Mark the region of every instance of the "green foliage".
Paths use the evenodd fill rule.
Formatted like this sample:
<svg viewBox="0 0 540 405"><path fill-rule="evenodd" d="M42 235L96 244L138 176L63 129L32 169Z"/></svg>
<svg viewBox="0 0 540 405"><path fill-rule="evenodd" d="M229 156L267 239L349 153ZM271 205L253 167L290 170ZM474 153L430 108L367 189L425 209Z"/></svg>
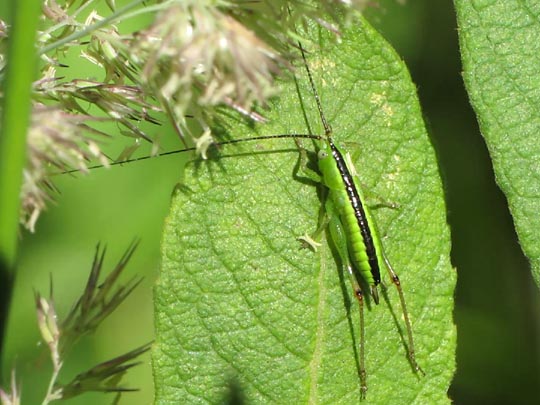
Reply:
<svg viewBox="0 0 540 405"><path fill-rule="evenodd" d="M462 57L465 83L483 135L489 150L498 185L506 195L522 248L529 259L536 282L540 285L540 239L538 231L540 224L540 202L539 195L540 183L539 168L540 144L538 140L540 113L540 25L538 18L540 7L538 2L524 2L516 0L488 0L480 1L456 0Z"/></svg>
<svg viewBox="0 0 540 405"><path fill-rule="evenodd" d="M324 240L318 252L302 249L297 237L315 231L321 202L317 187L295 171L298 155L292 139L239 144L225 147L219 159L193 163L187 169L184 182L175 195L164 233L162 271L155 290L156 342L153 355L157 403L219 402L240 396L250 402L303 403L356 403L360 396L357 357L358 334L357 309L348 284L330 247ZM421 379L413 373L406 357L400 308L396 292L387 279L387 298L377 307L371 302L366 314L367 340L368 403L443 403L454 371L455 330L452 320L452 296L456 276L449 262L450 245L443 195L435 156L423 123L415 87L396 52L364 21L345 32L337 43L326 33L312 31L309 59L327 118L333 128L336 140L350 150L362 183L372 192L400 205L397 210L379 209L373 212L389 257L401 277L413 324L418 360L427 375ZM270 123L249 131L242 122L230 120L227 130L234 138L267 134L308 133L322 133L320 122L302 65L298 63L298 93L295 82L283 83L282 95L265 114Z"/></svg>
<svg viewBox="0 0 540 405"><path fill-rule="evenodd" d="M7 56L10 60L9 66L4 69L0 59L0 92L1 96L0 113L0 284L8 283L9 276L3 273L12 273L16 258L20 202L19 197L23 176L22 171L26 161L26 132L29 120L30 106L30 97L32 82L35 78L35 61L34 48L39 12L39 3L32 0L27 0L12 4L12 34L7 47ZM0 54L5 43L0 32ZM0 23L0 31L5 30L6 26ZM3 318L0 314L0 325Z"/></svg>
<svg viewBox="0 0 540 405"><path fill-rule="evenodd" d="M12 291L17 253L20 200L19 196L23 179L23 170L26 160L25 136L29 120L30 100L30 93L35 67L34 45L39 13L39 2L32 0L11 3L13 31L7 50L11 63L9 67L4 69L0 60L0 92L2 96L0 102L0 364L3 357L4 335ZM0 56L7 41L3 41L2 34L6 27L0 20ZM0 382L3 375L0 370Z"/></svg>

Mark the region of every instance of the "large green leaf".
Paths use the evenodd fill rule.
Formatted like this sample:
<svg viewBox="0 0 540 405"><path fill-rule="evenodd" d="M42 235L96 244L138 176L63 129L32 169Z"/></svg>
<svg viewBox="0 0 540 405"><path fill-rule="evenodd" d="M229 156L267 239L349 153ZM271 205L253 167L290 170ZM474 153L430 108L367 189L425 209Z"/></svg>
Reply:
<svg viewBox="0 0 540 405"><path fill-rule="evenodd" d="M486 0L480 1L456 0L462 57L465 83L493 162L497 182L507 198L521 245L531 264L536 283L540 286L540 215L540 181L539 168L540 144L538 137L540 130L540 2L536 0Z"/></svg>
<svg viewBox="0 0 540 405"><path fill-rule="evenodd" d="M347 279L325 239L318 252L302 249L297 237L316 230L320 205L318 187L294 175L299 153L291 139L243 143L224 147L220 159L194 163L187 168L183 187L175 194L163 239L163 269L155 290L156 312L156 342L153 354L157 403L219 403L229 398L244 398L253 403L358 403L360 396L357 353L358 337L358 313ZM450 239L436 157L423 123L415 88L403 63L391 48L365 21L344 33L338 44L316 30L312 40L322 48L308 57L327 118L333 127L335 138L351 150L362 183L375 195L400 205L398 209L383 208L373 211L389 257L402 280L413 325L418 359L427 376L415 376L406 357L401 312L395 288L388 281L388 300L376 306L371 302L366 313L368 396L369 403L443 403L454 371L455 330L452 320L452 297L456 275L449 264ZM299 94L294 83L284 83L281 97L266 114L269 124L249 130L239 122L232 122L228 131L234 138L264 134L307 133L305 115L315 133L323 132L303 68L298 64Z"/></svg>

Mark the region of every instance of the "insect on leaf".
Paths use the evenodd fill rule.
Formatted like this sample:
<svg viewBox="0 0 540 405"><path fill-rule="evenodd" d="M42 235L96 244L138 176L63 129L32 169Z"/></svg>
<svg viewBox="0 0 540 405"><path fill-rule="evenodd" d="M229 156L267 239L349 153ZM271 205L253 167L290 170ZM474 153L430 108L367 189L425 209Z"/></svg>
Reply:
<svg viewBox="0 0 540 405"><path fill-rule="evenodd" d="M220 159L188 165L183 189L175 194L163 237L163 267L155 292L156 318L156 342L153 355L157 402L221 403L229 398L242 398L251 403L357 403L360 399L360 382L358 374L358 312L348 281L324 235L319 251L302 248L297 237L315 232L319 218L321 187L303 179L301 171L297 173L298 153L293 139L275 139L224 146ZM372 194L399 205L397 209L380 208L373 211L389 259L400 275L413 325L418 361L427 374L423 378L414 374L407 359L401 310L396 291L383 271L387 294L378 306L371 301L366 312L366 360L369 403L443 403L454 371L455 330L452 320L452 296L456 277L449 261L450 242L441 183L434 152L425 129L414 86L402 61L385 41L363 20L336 41L330 34L313 29L310 35L314 44L308 48L308 62L312 70L326 117L333 129L335 141L350 152L361 181ZM315 134L322 134L321 123L300 57L297 70L298 90L294 82L284 83L280 97L265 115L270 122L251 130L231 120L229 131L235 137L308 132L306 120ZM308 150L313 148L306 140L302 143Z"/></svg>

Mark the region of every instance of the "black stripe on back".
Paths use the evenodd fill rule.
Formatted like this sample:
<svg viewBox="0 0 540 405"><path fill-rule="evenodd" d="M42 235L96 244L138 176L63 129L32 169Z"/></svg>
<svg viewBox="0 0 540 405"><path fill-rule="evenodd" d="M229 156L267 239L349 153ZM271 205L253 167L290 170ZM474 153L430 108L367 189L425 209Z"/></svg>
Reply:
<svg viewBox="0 0 540 405"><path fill-rule="evenodd" d="M365 245L371 272L376 285L380 284L380 272L377 255L371 232L362 202L360 198L352 176L349 171L342 154L336 147L330 139L329 143L334 160L344 183L349 200L354 210L355 216Z"/></svg>

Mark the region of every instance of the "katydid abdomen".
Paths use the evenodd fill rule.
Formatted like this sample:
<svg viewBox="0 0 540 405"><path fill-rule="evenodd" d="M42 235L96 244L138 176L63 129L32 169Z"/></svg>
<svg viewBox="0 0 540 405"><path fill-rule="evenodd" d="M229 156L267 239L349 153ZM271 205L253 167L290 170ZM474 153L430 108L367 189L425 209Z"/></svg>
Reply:
<svg viewBox="0 0 540 405"><path fill-rule="evenodd" d="M318 156L319 166L324 184L329 190L328 198L331 199L343 226L347 239L348 252L350 260L363 279L371 288L374 301L378 304L378 295L375 289L380 282L380 268L383 263L380 257L382 250L378 236L360 188L356 183L339 148L331 140L327 140ZM328 153L325 149L329 149Z"/></svg>

